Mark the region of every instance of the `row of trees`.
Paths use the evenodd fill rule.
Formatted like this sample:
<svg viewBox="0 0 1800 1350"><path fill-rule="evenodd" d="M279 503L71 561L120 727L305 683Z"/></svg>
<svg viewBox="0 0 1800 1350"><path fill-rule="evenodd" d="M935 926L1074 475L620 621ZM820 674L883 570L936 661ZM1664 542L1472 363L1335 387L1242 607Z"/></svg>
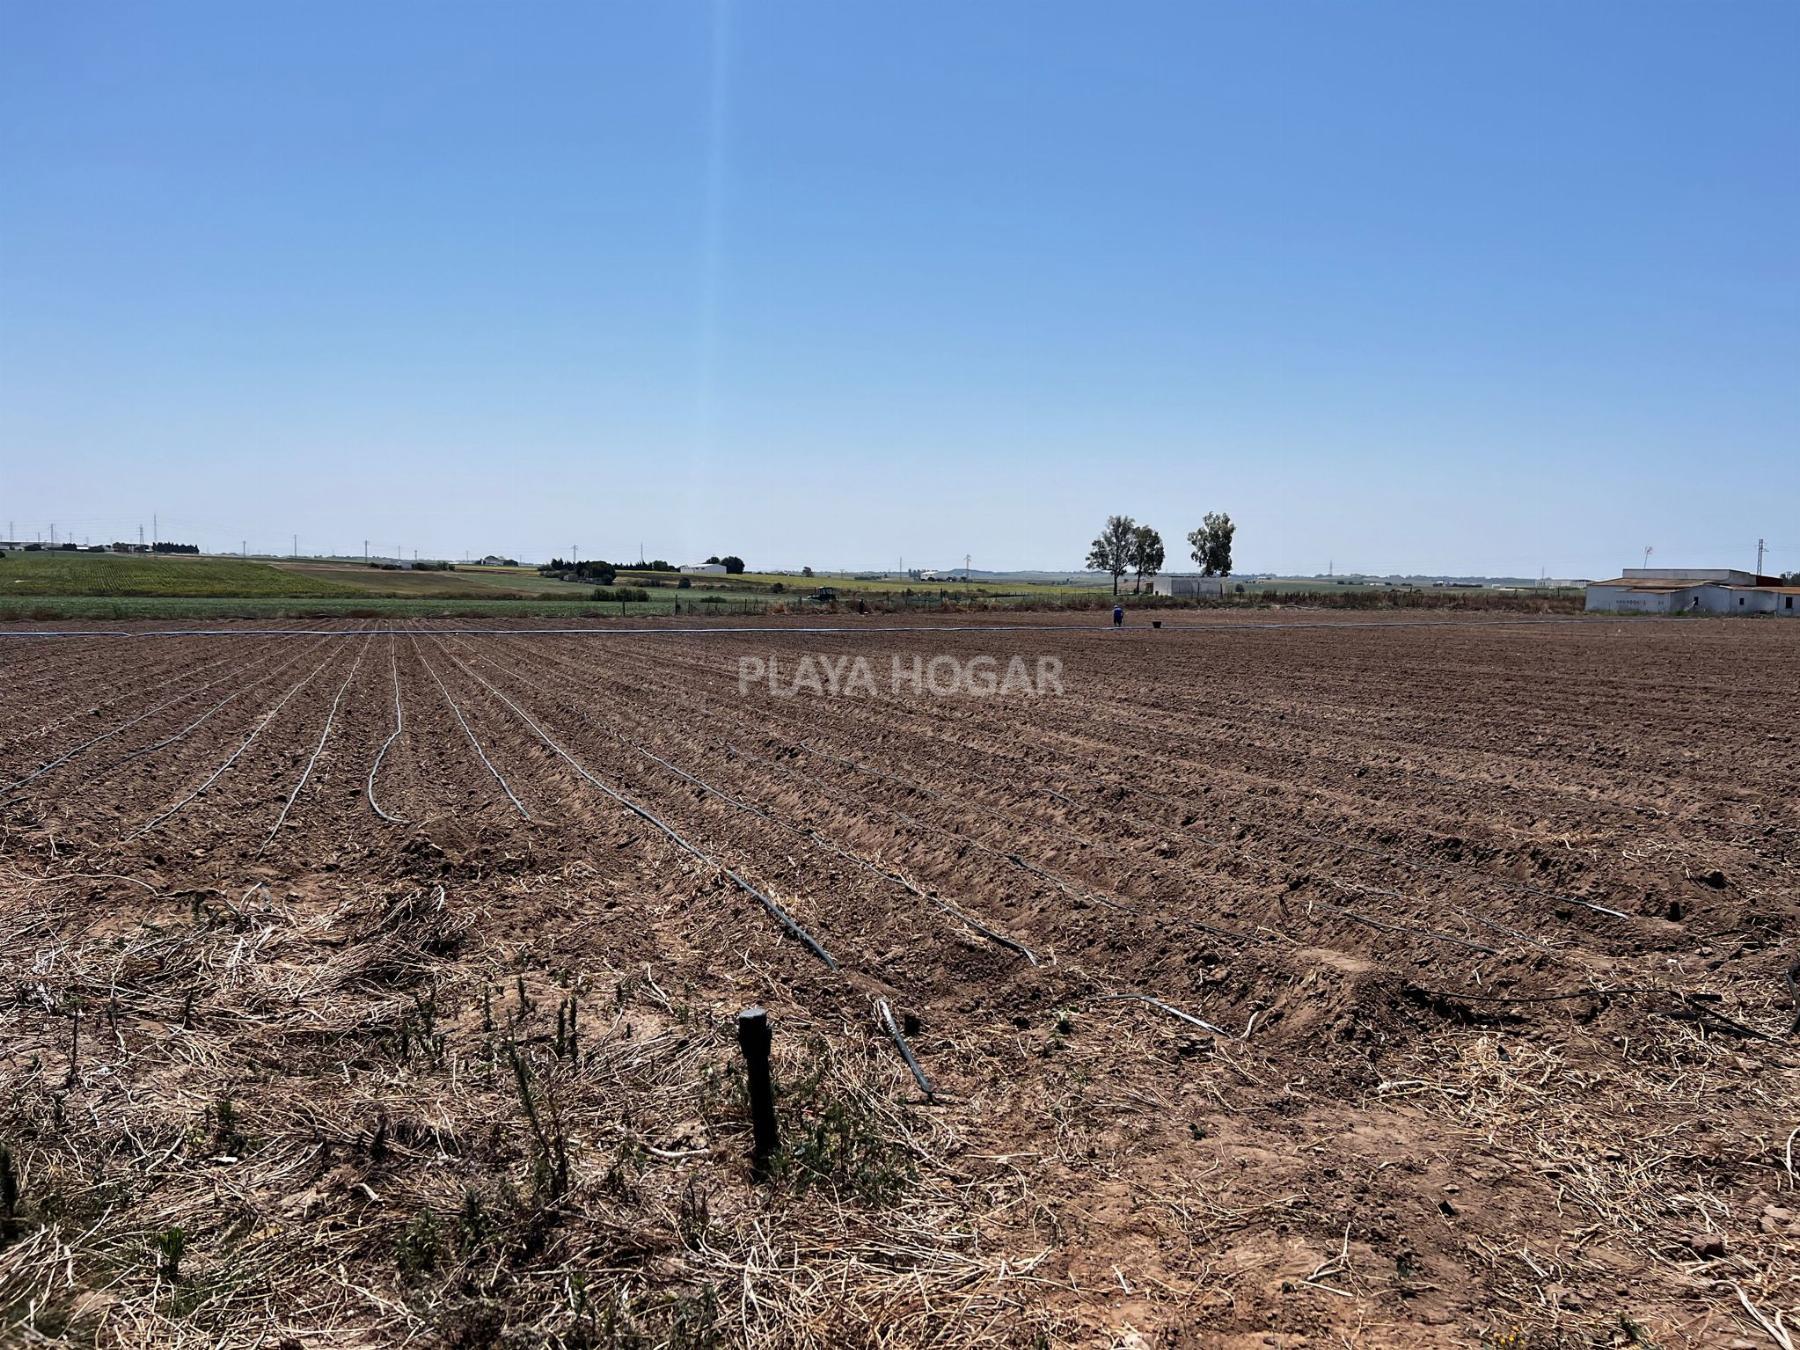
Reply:
<svg viewBox="0 0 1800 1350"><path fill-rule="evenodd" d="M614 581L618 570L615 565L600 559L590 559L577 562L554 558L547 564L539 566L538 571L542 576L572 581L580 581L602 586L610 586Z"/></svg>
<svg viewBox="0 0 1800 1350"><path fill-rule="evenodd" d="M1156 575L1164 568L1165 547L1159 531L1126 515L1111 515L1100 535L1094 540L1085 564L1088 569L1110 573L1115 596L1122 576L1135 573L1136 590L1141 591L1143 577ZM1232 569L1232 548L1235 526L1227 513L1206 513L1201 526L1187 534L1191 557L1205 576L1229 576Z"/></svg>
<svg viewBox="0 0 1800 1350"><path fill-rule="evenodd" d="M553 558L550 562L537 568L541 575L566 580L581 581L603 586L612 585L619 571L654 572L675 572L679 569L665 560L657 559L649 562L614 564L598 558L576 561ZM742 574L745 570L745 562L735 555L715 556L706 559L707 564L723 564L728 574Z"/></svg>

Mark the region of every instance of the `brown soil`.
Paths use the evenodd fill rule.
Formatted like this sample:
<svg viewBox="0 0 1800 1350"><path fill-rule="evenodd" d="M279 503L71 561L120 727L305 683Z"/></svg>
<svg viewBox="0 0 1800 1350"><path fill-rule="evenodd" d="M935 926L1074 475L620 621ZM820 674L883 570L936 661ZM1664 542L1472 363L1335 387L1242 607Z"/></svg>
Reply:
<svg viewBox="0 0 1800 1350"><path fill-rule="evenodd" d="M1086 620L774 621L748 629L468 633L351 624L172 638L123 624L98 637L0 637L0 958L5 972L0 1127L19 1197L0 1222L0 1337L202 1345L1072 1344L1097 1346L1775 1344L1800 1307L1800 1084L1793 963L1800 958L1800 626L1776 622L1335 618L1290 611L1106 629ZM941 697L890 688L894 660L1059 657L1064 696ZM784 1145L770 1182L754 1182L734 1015L755 1002L771 1012ZM867 657L876 688L848 698L739 689L740 663ZM921 1090L877 1012L888 1006L933 1091Z"/></svg>

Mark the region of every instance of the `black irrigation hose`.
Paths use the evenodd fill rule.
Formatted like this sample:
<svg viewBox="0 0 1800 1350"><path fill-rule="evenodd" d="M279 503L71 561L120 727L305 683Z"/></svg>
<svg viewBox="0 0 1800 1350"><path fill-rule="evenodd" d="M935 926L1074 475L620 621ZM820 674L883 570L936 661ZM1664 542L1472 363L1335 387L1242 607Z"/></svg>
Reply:
<svg viewBox="0 0 1800 1350"><path fill-rule="evenodd" d="M92 782L139 758L155 752L184 738L224 707L296 662L306 653L304 649L224 698L178 732L129 753L101 769L84 781ZM74 750L3 790L8 796L67 759L123 730L146 717L225 682L220 678L182 696L169 700L112 732ZM240 666L234 673L243 673ZM317 650L317 643L310 650Z"/></svg>
<svg viewBox="0 0 1800 1350"><path fill-rule="evenodd" d="M288 796L271 830L257 851L259 856L275 838L308 780L327 742L336 714L344 695L355 678L368 647L361 646L351 670L341 685L328 711L319 741L307 763L299 780Z"/></svg>
<svg viewBox="0 0 1800 1350"><path fill-rule="evenodd" d="M647 747L615 730L607 728L614 739L707 794L735 808L826 849L857 867L903 889L948 914L981 936L1019 955L1034 967L1040 964L1036 954L1020 942L986 926L943 898L926 892L903 876L888 871L838 844L816 830L795 825L781 819L765 809L731 794L660 756ZM542 686L490 658L476 657L492 667L506 672L543 692ZM767 763L724 742L727 753L751 762Z"/></svg>
<svg viewBox="0 0 1800 1350"><path fill-rule="evenodd" d="M183 797L124 837L123 843L140 837L172 817L205 792L236 762L286 704L322 671L332 658L328 655L324 661L283 695L243 739L238 746L214 772Z"/></svg>
<svg viewBox="0 0 1800 1350"><path fill-rule="evenodd" d="M1105 1001L1133 1001L1146 1004L1192 1025L1229 1040L1244 1039L1219 1026L1195 1016L1154 997L1138 993L1111 993L1097 996ZM1243 1036L1248 1037L1248 1028Z"/></svg>
<svg viewBox="0 0 1800 1350"><path fill-rule="evenodd" d="M1389 923L1347 908L1321 901L1317 902L1320 907L1364 925L1384 932L1405 933L1459 946L1480 953L1492 956L1500 955L1496 949L1470 940L1411 925Z"/></svg>
<svg viewBox="0 0 1800 1350"><path fill-rule="evenodd" d="M686 771L680 769L634 742L614 731L615 738L632 747L698 788L775 824L783 824L768 813L753 805L741 802ZM1214 1024L1197 1017L1154 997L1137 993L1126 993L1102 996L1109 998L1142 1002L1190 1024L1226 1039L1244 1039L1249 1035L1250 1027L1239 1037ZM886 1000L878 1000L877 1007L878 1015L899 1049L915 1079L928 1096L933 1095L933 1090L918 1064L907 1042L893 1021L890 1008L886 1006ZM728 752L745 760L788 772L793 772L785 766L748 753L727 742L724 747ZM798 833L803 833L862 866L870 866L852 854L848 854L814 832L794 830ZM877 868L872 870L906 887L923 898L942 904L937 897L927 896L902 877L886 873ZM956 835L952 832L936 826L925 826L950 835L979 848L987 847ZM1002 935L990 934L995 940L1010 946L1016 945ZM910 822L911 818L890 808L879 808ZM809 746L803 747L827 758L836 758ZM499 669L507 669L486 658L478 658ZM871 773L886 777L877 770L869 769ZM1031 959L1030 953L1021 948L1027 959ZM954 911L967 922L971 922L958 911ZM826 790L828 795L837 796L841 795ZM1205 930L1206 925L1194 925ZM998 855L998 850L987 850ZM864 767L851 763L851 767ZM1117 906L1123 910L1129 907ZM914 822L924 826L924 822ZM1254 1026L1254 1016L1250 1023ZM904 779L895 781L904 783ZM795 827L787 826L791 831ZM930 795L929 791L920 789Z"/></svg>
<svg viewBox="0 0 1800 1350"><path fill-rule="evenodd" d="M391 823L405 824L409 822L384 810L377 800L375 794L375 781L386 754L393 743L403 733L404 721L400 687L397 670L397 639L391 639L390 656L396 718L395 727L379 748L367 777L366 792L370 806L379 817Z"/></svg>
<svg viewBox="0 0 1800 1350"><path fill-rule="evenodd" d="M700 849L654 813L593 775L512 700L453 654L444 649L450 659L507 705L551 749L564 760L585 780L658 830L684 851L718 870L743 891L755 899L779 926L831 969L839 969L838 962L783 907L730 867Z"/></svg>
<svg viewBox="0 0 1800 1350"><path fill-rule="evenodd" d="M1463 909L1454 909L1455 913L1475 923L1503 934L1525 944L1547 952L1553 951L1549 944L1500 922ZM1352 894L1368 894L1398 900L1404 902L1411 898L1392 889L1343 881L1335 877L1321 877L1324 881L1335 889Z"/></svg>
<svg viewBox="0 0 1800 1350"><path fill-rule="evenodd" d="M1530 1004L1586 999L1607 1000L1615 996L1634 995L1671 996L1680 1002L1681 1008L1662 1014L1678 1020L1688 1020L1755 1040L1777 1041L1781 1038L1742 1023L1710 1007L1710 1001L1719 996L1650 986L1625 986L1603 989L1588 989L1545 995L1503 995L1429 989L1410 985L1407 992L1455 1002L1480 1002ZM1791 992L1800 966L1798 959L1786 974ZM1794 1000L1800 1008L1800 994Z"/></svg>
<svg viewBox="0 0 1800 1350"><path fill-rule="evenodd" d="M928 1099L935 1099L936 1091L919 1064L906 1038L897 1024L887 999L878 997L874 1003L878 1018L894 1042L918 1086Z"/></svg>
<svg viewBox="0 0 1800 1350"><path fill-rule="evenodd" d="M903 889L935 906L983 937L1019 955L1034 967L1040 964L1036 955L1021 943L984 925L941 897L929 894L906 879L872 863L811 828L793 825L776 817L766 810L722 791L704 780L664 759L640 744L615 732L615 736L623 743L699 789L738 809L817 844L856 866Z"/></svg>
<svg viewBox="0 0 1800 1350"><path fill-rule="evenodd" d="M524 819L531 820L530 814L502 775L489 759L445 685L417 646L415 638L415 651L424 667L436 683L479 759L499 784L510 802Z"/></svg>
<svg viewBox="0 0 1800 1350"><path fill-rule="evenodd" d="M10 783L0 786L0 797L7 796L73 757L100 743L110 739L158 712L192 697L222 682L216 679L196 688L189 689L43 763L38 769ZM94 713L123 699L155 692L172 684L223 664L231 658L227 657L159 682L142 691L127 690L91 709ZM13 742L34 738L27 736Z"/></svg>
<svg viewBox="0 0 1800 1350"><path fill-rule="evenodd" d="M920 819L898 809L886 806L877 808L917 829L946 835L967 846L1004 860L1016 867L1049 883L1073 898L1123 912L1136 912L1136 908L1086 890L1022 857L940 825ZM942 795L850 758L838 756L806 742L796 742L799 747L809 753L869 775L887 780L931 798L944 799Z"/></svg>
<svg viewBox="0 0 1800 1350"><path fill-rule="evenodd" d="M1269 827L1286 837L1329 847L1342 847L1399 865L1429 871L1458 880L1470 875L1427 859L1403 857L1365 844L1276 826ZM1552 891L1476 868L1473 875L1504 888L1574 905L1615 918L1629 920L1634 916L1578 897ZM1158 801L1185 814L1193 809L1191 805L1168 795L1133 784L1119 784L1121 790ZM1179 832L1223 849L1243 851L1239 846L1187 828ZM1475 921L1535 944L1535 940L1475 914L1464 914Z"/></svg>
<svg viewBox="0 0 1800 1350"><path fill-rule="evenodd" d="M1790 1035L1800 1034L1800 957L1797 957L1787 968L1784 973L1784 981L1790 998L1795 1008L1796 1018Z"/></svg>
<svg viewBox="0 0 1800 1350"><path fill-rule="evenodd" d="M1542 898L1568 903L1608 916L1626 920L1633 919L1632 915L1575 896L1553 891L1511 878L1503 877L1483 869L1475 869L1476 875L1499 886ZM1329 846L1338 845L1405 866L1412 866L1454 878L1464 875L1453 869L1427 859L1405 859L1368 845L1345 840L1334 840L1304 832L1286 831L1293 837Z"/></svg>
<svg viewBox="0 0 1800 1350"><path fill-rule="evenodd" d="M945 827L922 820L891 806L863 802L812 781L811 788L837 800L846 801L863 809L878 811L916 829L941 834L963 845L1005 860L1028 871L1036 870L1046 881L1076 898L1097 900L1105 906L1126 913L1141 913L1140 909L1096 896L1089 897L1060 878L1019 858ZM1163 914L1158 918L1225 940L1243 944L1260 944L1267 940L1259 936L1224 929L1184 916ZM822 758L880 777L892 776L818 749L805 742L796 742L797 747ZM796 770L773 760L764 759L727 742L725 748L734 754L796 777ZM893 779L906 787L904 780Z"/></svg>

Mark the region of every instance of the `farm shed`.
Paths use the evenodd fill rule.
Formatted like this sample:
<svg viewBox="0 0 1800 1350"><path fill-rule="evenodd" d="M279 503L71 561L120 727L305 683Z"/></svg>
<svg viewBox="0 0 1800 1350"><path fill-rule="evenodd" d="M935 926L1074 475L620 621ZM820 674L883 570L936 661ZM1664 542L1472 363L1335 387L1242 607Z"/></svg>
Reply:
<svg viewBox="0 0 1800 1350"><path fill-rule="evenodd" d="M679 570L681 574L726 574L728 570L723 563L708 563L706 564L692 564L682 565Z"/></svg>
<svg viewBox="0 0 1800 1350"><path fill-rule="evenodd" d="M1222 598L1224 593L1224 582L1222 578L1176 575L1160 575L1152 578L1152 593L1178 598L1202 598L1215 599Z"/></svg>
<svg viewBox="0 0 1800 1350"><path fill-rule="evenodd" d="M1585 610L1592 612L1647 613L1780 614L1791 617L1800 612L1792 601L1800 589L1781 585L1779 579L1734 569L1658 569L1628 569L1619 577L1587 586Z"/></svg>

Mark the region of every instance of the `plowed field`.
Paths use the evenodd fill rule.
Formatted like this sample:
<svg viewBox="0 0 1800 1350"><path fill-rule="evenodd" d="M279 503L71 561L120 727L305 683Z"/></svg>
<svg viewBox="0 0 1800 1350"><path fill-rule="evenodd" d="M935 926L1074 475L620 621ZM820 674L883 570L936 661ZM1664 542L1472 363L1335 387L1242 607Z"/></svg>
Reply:
<svg viewBox="0 0 1800 1350"><path fill-rule="evenodd" d="M0 637L0 1134L18 1197L0 1194L0 1337L145 1345L1098 1345L1777 1345L1799 1316L1800 623L1324 619L1286 615L1109 630L1081 621L907 625L840 615L817 627L478 632L372 625ZM783 1150L756 1182L735 1017L753 1003L770 1011ZM934 693L912 662L1013 659L1060 661L1062 692Z"/></svg>

